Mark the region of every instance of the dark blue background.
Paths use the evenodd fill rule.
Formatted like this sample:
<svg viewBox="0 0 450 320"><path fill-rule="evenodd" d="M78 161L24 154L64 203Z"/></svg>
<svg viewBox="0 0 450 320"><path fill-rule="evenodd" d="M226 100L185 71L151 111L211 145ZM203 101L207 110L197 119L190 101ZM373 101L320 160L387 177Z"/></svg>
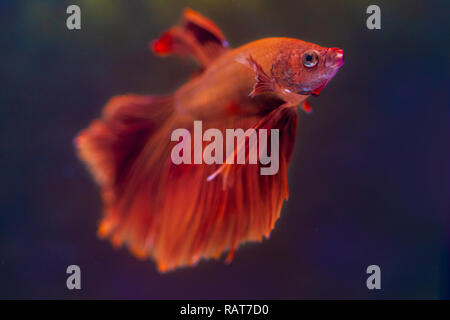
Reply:
<svg viewBox="0 0 450 320"><path fill-rule="evenodd" d="M449 166L449 1L261 1L124 1L1 1L0 66L0 149L1 178L0 247L0 298L179 298L186 299L219 298L449 298L449 292ZM187 80L195 65L174 58L158 59L147 50L147 42L177 21L182 9L186 4L214 20L223 30L232 46L238 46L258 38L273 36L290 36L327 46L344 48L345 65L317 98L310 99L314 112L309 116L301 112L294 157L289 172L291 197L285 206L270 239L261 244L243 245L230 265L215 261L202 262L196 267L160 275L151 261L138 261L124 249L114 250L109 243L95 237L101 210L101 202L97 187L75 155L72 140L78 131L87 126L111 96L122 93L170 93ZM82 11L82 31L67 31L65 7L78 3ZM382 30L371 31L366 28L366 9L369 4L379 4L382 11ZM382 273L382 289L376 292L366 289L366 267L372 264L380 265ZM66 290L66 266L78 264L82 271L82 291Z"/></svg>

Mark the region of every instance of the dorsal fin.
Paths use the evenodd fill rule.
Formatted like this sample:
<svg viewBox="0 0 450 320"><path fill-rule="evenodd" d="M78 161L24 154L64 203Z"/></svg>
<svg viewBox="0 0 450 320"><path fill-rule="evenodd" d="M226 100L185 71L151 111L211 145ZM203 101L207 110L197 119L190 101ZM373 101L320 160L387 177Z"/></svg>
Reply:
<svg viewBox="0 0 450 320"><path fill-rule="evenodd" d="M167 30L159 39L152 41L151 46L152 50L157 54L163 56L173 54L183 57L192 57L204 68L228 50L228 43L220 29L209 19L197 12L187 7L178 25Z"/></svg>
<svg viewBox="0 0 450 320"><path fill-rule="evenodd" d="M182 25L187 29L194 33L198 41L202 44L209 41L215 42L223 47L227 48L228 44L221 30L217 27L215 23L210 20L199 13L189 8L186 8L183 15L182 20Z"/></svg>

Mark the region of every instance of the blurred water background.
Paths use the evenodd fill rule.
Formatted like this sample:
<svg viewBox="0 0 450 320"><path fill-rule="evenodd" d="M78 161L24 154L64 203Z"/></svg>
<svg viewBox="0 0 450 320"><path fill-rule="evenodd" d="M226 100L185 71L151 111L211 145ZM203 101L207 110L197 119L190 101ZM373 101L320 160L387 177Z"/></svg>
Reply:
<svg viewBox="0 0 450 320"><path fill-rule="evenodd" d="M449 123L449 1L393 1L231 0L47 1L0 1L0 111L0 168L1 172L0 255L0 298L73 298L206 299L385 298L442 298L449 297ZM285 206L270 239L261 244L243 245L230 265L219 262L202 262L197 266L162 275L157 273L153 261L138 261L124 249L114 250L109 243L95 237L102 206L98 189L75 155L72 140L77 132L88 125L111 96L123 93L170 93L187 80L196 65L175 58L159 59L147 50L148 41L176 23L185 5L197 10L216 22L224 32L231 46L236 47L259 38L273 36L295 37L325 46L344 48L345 65L317 98L311 99L312 115L300 114L295 153L289 173L291 197ZM82 30L69 32L66 27L66 6L78 3L82 12ZM366 267L372 264L380 265L382 273L382 290L370 291L366 288ZM382 30L372 31L366 28L366 9L369 4L379 4L382 14ZM82 291L66 289L66 267L72 264L80 265L82 272Z"/></svg>

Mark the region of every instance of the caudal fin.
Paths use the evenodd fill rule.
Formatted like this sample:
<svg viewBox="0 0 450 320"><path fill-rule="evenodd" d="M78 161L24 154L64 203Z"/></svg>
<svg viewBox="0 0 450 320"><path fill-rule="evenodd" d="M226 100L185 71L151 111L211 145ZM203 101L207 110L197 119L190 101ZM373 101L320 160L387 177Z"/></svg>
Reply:
<svg viewBox="0 0 450 320"><path fill-rule="evenodd" d="M98 184L103 187L108 188L118 184L128 174L134 158L140 153L148 138L152 136L166 120L171 112L170 106L171 97L142 96L133 94L112 97L103 110L102 118L94 120L89 128L83 131L74 139L80 158L85 161Z"/></svg>
<svg viewBox="0 0 450 320"><path fill-rule="evenodd" d="M143 244L148 229L144 222L151 218L151 213L148 207L133 208L132 194L136 191L137 185L132 186L137 174L148 165L142 155L148 153L146 160L157 170L159 157L157 148L162 148L166 145L168 140L164 137L158 141L162 126L168 122L173 110L171 97L142 96L130 94L113 97L107 104L103 110L102 117L93 121L91 125L80 133L75 139L75 144L79 156L86 164L101 189L104 205L104 214L98 230L99 237L105 237L110 236L114 245L118 246L127 241L132 251L138 256L145 256ZM140 218L133 213L134 219L130 219L129 211L139 212Z"/></svg>

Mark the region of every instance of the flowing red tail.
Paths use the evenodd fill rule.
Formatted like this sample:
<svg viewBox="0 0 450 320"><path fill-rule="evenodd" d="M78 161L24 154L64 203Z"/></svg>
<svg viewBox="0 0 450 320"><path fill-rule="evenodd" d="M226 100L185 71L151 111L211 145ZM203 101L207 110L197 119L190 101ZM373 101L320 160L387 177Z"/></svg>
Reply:
<svg viewBox="0 0 450 320"><path fill-rule="evenodd" d="M186 115L178 116L172 96L162 97L126 95L113 98L105 107L101 118L93 122L90 127L79 134L75 141L79 156L87 165L100 187L104 205L103 217L98 228L99 237L110 238L115 246L126 245L139 258L151 257L155 260L160 271L164 271L187 265L193 265L202 258L218 258L224 251L229 250L228 260L232 259L235 249L242 243L249 241L259 241L268 236L279 216L282 204L288 195L287 178L287 163L291 156L295 139L297 116L295 109L280 108L266 115L243 116L235 115L214 120L203 119L203 129L218 128L223 134L226 128L241 128L245 130L256 127L279 130L280 136L279 172L274 175L260 175L260 165L240 165L174 164L171 160L171 150L176 143L171 141L171 133L178 128L186 128L192 135L193 119ZM221 32L210 20L187 8L179 25L168 30L160 39L153 43L153 49L159 54L174 54L193 57L199 62L203 71L215 59L229 51L228 45Z"/></svg>
<svg viewBox="0 0 450 320"><path fill-rule="evenodd" d="M236 165L228 177L232 183L224 191L222 177L207 181L208 177L218 169L219 165L173 164L170 157L171 150L175 143L170 141L171 132L178 127L186 128L192 132L192 123L182 123L175 114L171 98L131 95L114 97L105 107L102 118L94 121L89 128L81 132L76 139L79 156L87 165L100 186L104 203L104 215L97 230L101 238L109 237L115 246L126 244L137 257L144 258L149 256L155 259L159 270L163 271L186 265L192 265L202 258L218 258L224 250L229 250L229 261L233 257L234 251L240 243L252 240L259 241L270 233L279 215L282 203L287 196L287 161L292 151L292 135L295 131L297 117L285 110L276 115L267 126L280 128L281 138L280 172L272 176L260 176L259 165ZM210 123L209 127L230 128L250 128L259 120L247 118L239 123Z"/></svg>

